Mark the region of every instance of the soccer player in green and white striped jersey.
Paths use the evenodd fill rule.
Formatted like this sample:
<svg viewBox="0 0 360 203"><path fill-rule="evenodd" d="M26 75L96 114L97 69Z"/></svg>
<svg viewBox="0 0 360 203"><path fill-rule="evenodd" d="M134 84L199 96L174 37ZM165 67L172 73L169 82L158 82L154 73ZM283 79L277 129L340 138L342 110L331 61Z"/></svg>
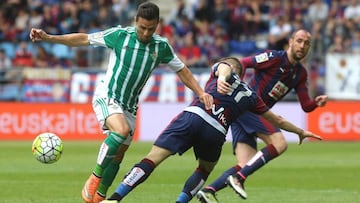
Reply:
<svg viewBox="0 0 360 203"><path fill-rule="evenodd" d="M150 2L146 2L139 5L135 19L135 26L110 28L101 32L91 34L81 33L75 33L60 35L52 35L48 34L42 30L33 28L30 32L30 38L33 42L42 41L62 44L73 47L90 45L99 46L103 46L111 49L106 75L104 79L96 88L93 99L93 108L99 121L105 132L108 136L101 145L98 156L96 165L89 178L86 182L82 191L82 196L85 202L91 203L103 200L119 169L122 159L132 140L132 136L135 129L136 112L140 93L146 82L155 68L160 64L167 64L179 77L184 84L197 94L208 109L212 106L213 100L212 96L206 93L199 85L189 69L177 56L166 39L154 33L159 22L159 7L155 4Z"/></svg>

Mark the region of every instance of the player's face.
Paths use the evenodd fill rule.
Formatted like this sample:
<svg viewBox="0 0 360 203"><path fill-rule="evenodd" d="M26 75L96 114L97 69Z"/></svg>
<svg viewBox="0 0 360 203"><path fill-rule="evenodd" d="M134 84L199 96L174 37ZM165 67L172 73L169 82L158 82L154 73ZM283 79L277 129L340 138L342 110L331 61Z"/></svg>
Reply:
<svg viewBox="0 0 360 203"><path fill-rule="evenodd" d="M137 32L137 36L139 40L143 43L148 43L152 38L152 36L156 30L158 23L158 22L156 19L152 20L147 20L143 18L139 17L136 21Z"/></svg>
<svg viewBox="0 0 360 203"><path fill-rule="evenodd" d="M299 61L303 59L307 54L309 50L311 45L311 41L309 33L308 33L304 31L299 31L301 32L296 33L292 39L290 39L290 46L292 58L297 61Z"/></svg>

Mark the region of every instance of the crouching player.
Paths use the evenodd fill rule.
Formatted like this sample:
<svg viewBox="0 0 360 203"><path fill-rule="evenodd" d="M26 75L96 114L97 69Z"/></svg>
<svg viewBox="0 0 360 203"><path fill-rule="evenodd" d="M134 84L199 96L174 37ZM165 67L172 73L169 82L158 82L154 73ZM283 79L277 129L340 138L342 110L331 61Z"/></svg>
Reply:
<svg viewBox="0 0 360 203"><path fill-rule="evenodd" d="M181 203L189 202L203 186L219 159L221 152L229 126L239 115L246 111L250 111L261 115L275 125L285 130L298 134L301 143L307 137L319 139L322 138L308 131L304 131L286 120L270 111L259 96L245 83L241 81L240 77L243 72L241 64L237 58L233 57L229 57L218 60L220 61L212 66L210 77L206 84L205 91L214 97L214 104L211 109L206 110L205 106L197 98L177 116L169 124L156 140L151 150L145 158L133 166L118 186L115 192L106 200L101 203L114 203L119 202L136 187L147 179L157 166L163 161L172 155L177 153L181 155L192 147L198 163L197 167L191 175L186 181L180 194L177 198L176 202Z"/></svg>

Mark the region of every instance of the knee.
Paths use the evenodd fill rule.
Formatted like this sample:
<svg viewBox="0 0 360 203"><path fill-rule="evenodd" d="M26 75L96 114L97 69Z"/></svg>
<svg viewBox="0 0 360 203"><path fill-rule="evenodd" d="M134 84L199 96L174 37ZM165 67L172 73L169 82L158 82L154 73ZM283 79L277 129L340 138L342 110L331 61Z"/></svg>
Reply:
<svg viewBox="0 0 360 203"><path fill-rule="evenodd" d="M198 166L198 170L199 169L204 172L210 174L213 170L216 164L217 163L209 163L205 164L201 164Z"/></svg>
<svg viewBox="0 0 360 203"><path fill-rule="evenodd" d="M130 134L131 130L130 130L129 126L122 126L121 128L117 128L112 130L112 132L114 132L124 137L126 137Z"/></svg>
<svg viewBox="0 0 360 203"><path fill-rule="evenodd" d="M288 147L288 145L286 139L285 140L284 136L280 136L282 137L279 137L275 140L274 140L273 144L279 154L280 154L286 151Z"/></svg>

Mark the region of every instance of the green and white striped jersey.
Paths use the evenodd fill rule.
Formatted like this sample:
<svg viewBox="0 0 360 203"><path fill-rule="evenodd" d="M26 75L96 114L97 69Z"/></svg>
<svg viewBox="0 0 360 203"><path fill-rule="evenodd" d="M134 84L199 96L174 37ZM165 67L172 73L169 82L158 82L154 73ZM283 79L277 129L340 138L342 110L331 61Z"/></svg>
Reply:
<svg viewBox="0 0 360 203"><path fill-rule="evenodd" d="M139 96L143 88L154 69L160 64L167 64L172 70L176 72L180 70L184 67L184 63L177 57L167 39L156 34L154 34L152 40L145 44L139 41L136 35L136 28L131 26L123 28L118 26L97 33L89 34L89 40L91 45L108 47L112 50L110 54L109 61L104 82L108 97L114 99L121 104L124 109L134 113L136 112Z"/></svg>

